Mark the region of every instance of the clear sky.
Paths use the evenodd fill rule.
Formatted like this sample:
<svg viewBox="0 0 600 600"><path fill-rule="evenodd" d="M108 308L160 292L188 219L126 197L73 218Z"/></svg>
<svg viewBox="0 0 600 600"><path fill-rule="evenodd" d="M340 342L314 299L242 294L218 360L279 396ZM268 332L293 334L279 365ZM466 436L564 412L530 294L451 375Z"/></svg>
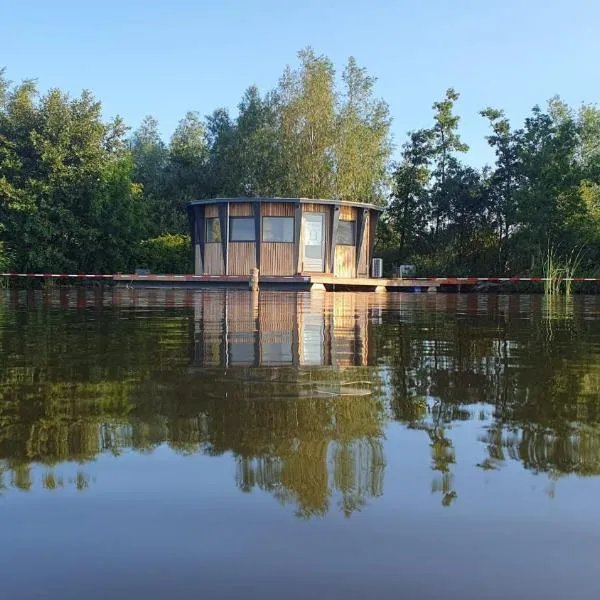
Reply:
<svg viewBox="0 0 600 600"><path fill-rule="evenodd" d="M295 64L297 50L309 45L332 59L340 72L348 55L352 55L378 79L376 92L390 104L395 145L404 141L406 131L431 124L431 105L450 85L462 94L457 107L464 141L471 145L470 160L477 166L492 158L483 138L487 126L477 112L488 105L503 108L516 125L520 123L533 105L558 94L572 105L600 100L600 0L301 0L293 3L286 0L95 0L0 0L0 65L6 66L8 79L37 78L42 92L53 86L76 94L87 87L103 102L105 116L120 115L134 128L147 113L157 118L166 139L188 109L207 114L220 105L234 110L245 88L255 82L263 92L275 86L286 64Z"/></svg>

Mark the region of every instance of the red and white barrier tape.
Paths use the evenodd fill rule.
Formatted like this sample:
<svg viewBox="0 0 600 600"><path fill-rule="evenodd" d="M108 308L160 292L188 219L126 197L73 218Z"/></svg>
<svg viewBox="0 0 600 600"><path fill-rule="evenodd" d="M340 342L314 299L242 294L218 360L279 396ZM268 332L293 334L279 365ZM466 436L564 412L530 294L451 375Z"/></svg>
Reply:
<svg viewBox="0 0 600 600"><path fill-rule="evenodd" d="M11 273L0 273L0 277L17 278L81 279L108 279L118 281L154 280L177 281L201 281L222 280L246 282L249 276L196 275L164 274L159 275L155 274L142 275L132 274L65 274L43 273ZM474 285L480 283L518 283L523 282L542 283L550 278L540 277L428 277L426 278L404 278L404 281L426 284L430 282L446 285ZM587 282L600 283L600 278L586 278L577 277L573 278L562 278L561 281L570 281L574 283L583 283ZM310 280L310 276L282 276L275 279L288 279L292 281ZM335 278L331 278L331 282L335 283Z"/></svg>

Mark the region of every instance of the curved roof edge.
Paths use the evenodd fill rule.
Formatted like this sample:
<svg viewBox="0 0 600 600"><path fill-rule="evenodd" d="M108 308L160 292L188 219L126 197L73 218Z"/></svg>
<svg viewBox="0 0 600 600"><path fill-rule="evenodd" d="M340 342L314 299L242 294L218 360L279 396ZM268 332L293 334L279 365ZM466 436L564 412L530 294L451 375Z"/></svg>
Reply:
<svg viewBox="0 0 600 600"><path fill-rule="evenodd" d="M383 213L384 207L366 203L326 199L296 198L264 197L233 197L229 198L214 198L188 201L188 206L211 204L233 203L254 202L260 202L265 203L269 202L288 203L299 203L303 204L308 203L357 207L370 209Z"/></svg>

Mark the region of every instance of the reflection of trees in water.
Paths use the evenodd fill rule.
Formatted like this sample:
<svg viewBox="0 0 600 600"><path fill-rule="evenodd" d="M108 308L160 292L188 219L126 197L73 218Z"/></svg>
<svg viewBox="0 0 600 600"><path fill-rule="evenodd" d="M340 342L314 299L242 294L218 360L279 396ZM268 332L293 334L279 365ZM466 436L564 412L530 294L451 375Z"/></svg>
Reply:
<svg viewBox="0 0 600 600"><path fill-rule="evenodd" d="M22 357L21 362L10 359L0 377L0 485L29 489L38 483L50 491L70 487L85 489L90 483L83 466L67 476L57 467L67 462L83 464L104 452L120 453L125 447L148 453L166 442L174 451L185 454L201 452L216 455L231 452L236 458L239 485L246 489L256 485L270 491L282 501L295 503L299 514L307 516L326 513L334 499L339 498L340 509L349 514L382 493L383 455L380 438L385 420L374 368L335 369L330 367L251 367L219 368L190 367L189 347L194 324L188 312L172 309L166 315L158 314L147 320L128 311L98 311L86 316L83 312L50 311L12 313L13 327L24 335L1 337L6 346L0 358ZM350 316L346 328L354 333ZM335 344L338 352L347 346ZM82 334L88 328L94 335Z"/></svg>
<svg viewBox="0 0 600 600"><path fill-rule="evenodd" d="M452 487L450 466L455 458L451 442L439 426L472 416L461 407L482 403L484 414L478 416L485 430L480 438L488 453L478 464L483 469L498 469L505 460L518 460L525 468L554 477L569 473L584 475L600 475L600 354L598 350L598 323L587 318L580 304L550 314L540 298L529 299L526 314L521 316L519 297L503 298L487 296L484 308L462 320L454 311L424 311L410 319L395 318L389 329L397 334L390 339L383 328L377 336L377 353L387 350L389 362L396 366L390 370L391 407L396 420L426 431L430 439L433 467L438 473L431 487L446 496ZM548 319L552 320L552 336L548 335ZM433 405L428 404L427 398L434 398Z"/></svg>
<svg viewBox="0 0 600 600"><path fill-rule="evenodd" d="M297 515L305 517L328 513L332 493L340 496L339 507L347 517L365 505L369 497L379 497L383 492L384 455L380 439L360 439L347 442L305 441L295 441L277 450L282 456L237 457L236 484L244 491L250 491L256 486L271 493L283 504L294 503L297 508Z"/></svg>
<svg viewBox="0 0 600 600"><path fill-rule="evenodd" d="M218 369L207 370L201 378L195 377L176 389L178 417L169 433L182 430L183 416L193 412L197 416L184 428L195 435L186 438L193 447L214 455L233 452L237 466L236 483L244 492L256 487L270 492L283 503L295 503L299 515L306 516L324 514L329 510L332 496L340 496L340 508L347 514L359 508L371 497L381 495L383 475L383 450L381 444L385 416L377 387L365 385L360 389L351 388L348 395L320 395L319 391L336 389L350 378L373 381L372 369L348 369L314 368L301 370L291 368L239 368L222 371ZM154 394L152 412L168 413L172 395ZM142 388L138 391L148 400L152 398L152 391Z"/></svg>
<svg viewBox="0 0 600 600"><path fill-rule="evenodd" d="M125 310L59 311L0 312L5 335L1 336L0 371L0 485L30 489L39 482L50 491L72 486L84 490L90 483L83 466L66 477L57 467L66 461L83 464L104 452L118 453L126 447L149 453L165 442L178 453L234 454L237 484L242 490L264 489L305 516L323 514L336 504L347 515L382 493L384 461L381 437L390 416L406 426L423 432L423 446L431 454L432 489L448 505L457 495L452 473L456 462L466 459L484 469L499 469L506 460L517 460L527 469L557 477L563 474L600 475L600 369L597 322L586 318L577 299L567 315L553 314L550 337L540 299L487 297L471 310L471 297L439 297L404 299L390 311L382 311L379 323L364 318L355 329L351 316L342 329L361 339L326 349L322 356L347 353L351 365L362 359L363 366L343 369L321 366L190 368L194 323L190 310L172 309L145 316ZM457 456L452 439L452 426L458 421L474 418L481 420L482 457ZM216 343L216 357L221 351L218 338L208 337L202 351ZM325 331L336 331L333 323L326 323ZM344 387L350 381L371 382Z"/></svg>

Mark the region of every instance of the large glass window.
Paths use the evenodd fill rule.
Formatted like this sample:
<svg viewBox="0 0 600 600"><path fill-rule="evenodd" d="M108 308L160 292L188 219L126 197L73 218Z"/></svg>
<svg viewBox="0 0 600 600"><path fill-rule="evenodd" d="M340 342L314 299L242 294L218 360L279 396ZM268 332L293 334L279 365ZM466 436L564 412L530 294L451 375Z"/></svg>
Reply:
<svg viewBox="0 0 600 600"><path fill-rule="evenodd" d="M356 222L352 221L340 220L338 224L337 237L336 245L355 245L356 241Z"/></svg>
<svg viewBox="0 0 600 600"><path fill-rule="evenodd" d="M255 241L255 220L251 217L230 217L230 241L235 242L251 242Z"/></svg>
<svg viewBox="0 0 600 600"><path fill-rule="evenodd" d="M294 217L263 217L262 238L262 242L283 242L294 243Z"/></svg>
<svg viewBox="0 0 600 600"><path fill-rule="evenodd" d="M221 242L221 231L220 222L219 218L207 218L206 221L206 243Z"/></svg>

